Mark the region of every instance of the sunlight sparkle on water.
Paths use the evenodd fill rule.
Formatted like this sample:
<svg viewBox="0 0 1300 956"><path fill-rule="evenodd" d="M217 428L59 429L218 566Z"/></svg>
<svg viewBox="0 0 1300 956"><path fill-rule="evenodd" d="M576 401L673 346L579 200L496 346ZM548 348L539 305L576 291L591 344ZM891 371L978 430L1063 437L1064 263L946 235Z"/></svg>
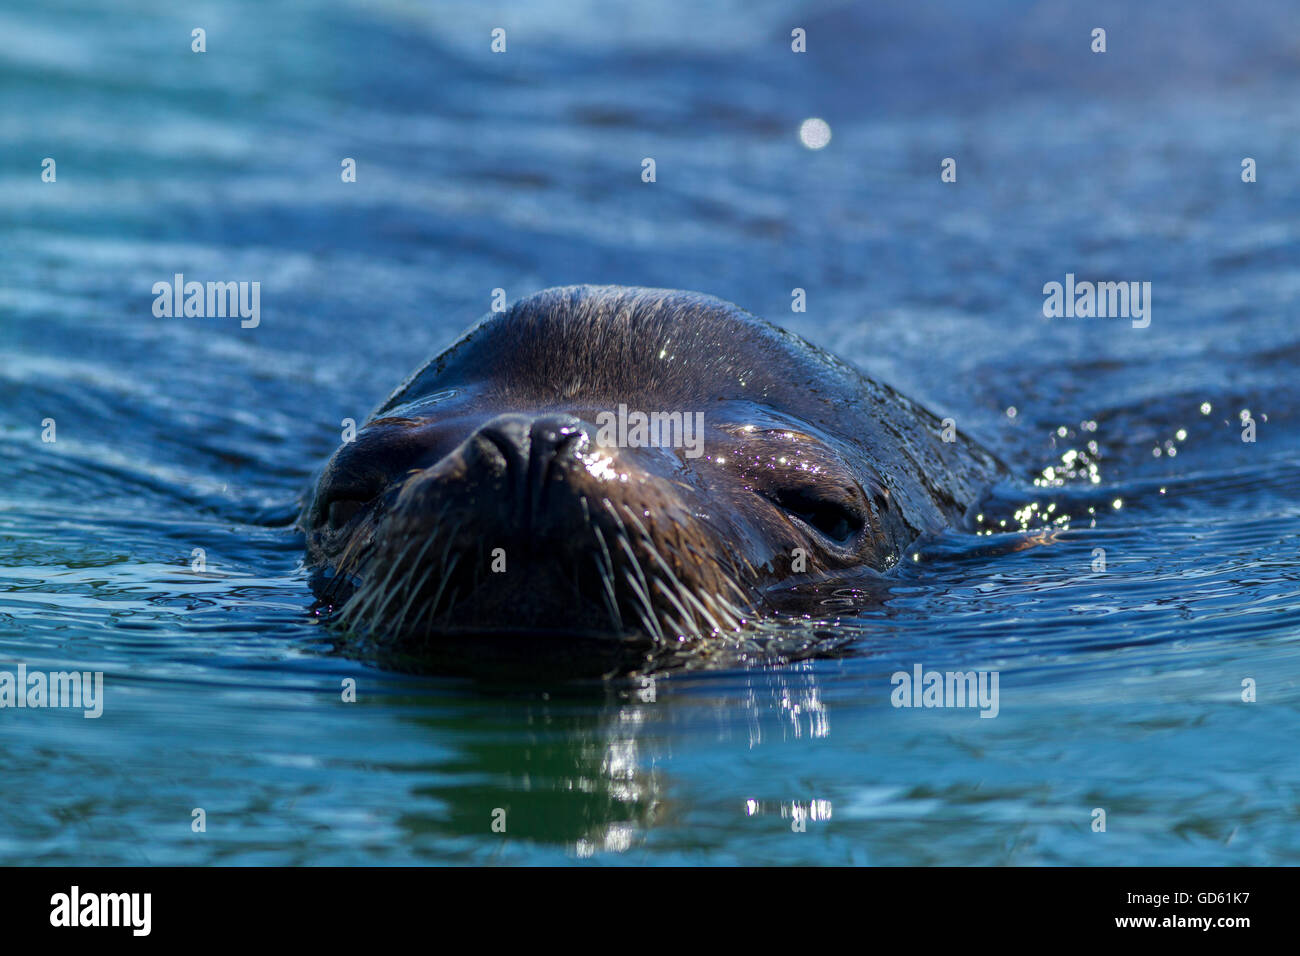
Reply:
<svg viewBox="0 0 1300 956"><path fill-rule="evenodd" d="M823 148L831 141L831 131L829 125L822 119L813 117L805 120L801 125L799 132L799 138L803 145L811 150L819 150Z"/></svg>

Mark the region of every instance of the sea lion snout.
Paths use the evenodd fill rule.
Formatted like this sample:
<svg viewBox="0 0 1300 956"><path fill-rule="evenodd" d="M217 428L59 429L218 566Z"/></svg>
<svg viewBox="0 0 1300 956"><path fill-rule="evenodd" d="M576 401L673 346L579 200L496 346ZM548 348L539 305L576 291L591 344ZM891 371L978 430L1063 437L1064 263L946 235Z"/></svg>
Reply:
<svg viewBox="0 0 1300 956"><path fill-rule="evenodd" d="M689 487L665 477L678 459L668 449L619 449L598 443L598 429L575 415L549 412L540 414L506 413L484 421L440 460L407 471L394 492L371 515L341 529L343 554L361 571L344 613L356 631L407 635L534 633L561 630L575 636L623 639L638 637L679 643L740 626L751 595L737 581L740 571L729 559L725 535L700 519ZM372 442L370 458L381 454Z"/></svg>
<svg viewBox="0 0 1300 956"><path fill-rule="evenodd" d="M677 489L660 481L652 454L600 445L596 427L571 414L553 413L535 415L511 413L494 417L478 427L450 453L427 468L411 470L395 499L387 523L408 534L412 526L429 525L434 518L462 525L485 542L496 542L511 555L569 553L579 541L583 552L591 529L616 536L621 528L608 514L613 503L626 504L626 486L656 488L654 506L680 512L685 510ZM638 489L639 514L646 510Z"/></svg>
<svg viewBox="0 0 1300 956"><path fill-rule="evenodd" d="M573 415L557 414L536 416L505 414L492 419L481 426L452 454L453 466L468 483L492 483L496 490L496 502L484 502L484 506L513 510L507 517L521 523L523 532L530 531L541 511L549 484L559 484L558 492L563 495L564 476L578 465L578 455L592 444L592 431Z"/></svg>

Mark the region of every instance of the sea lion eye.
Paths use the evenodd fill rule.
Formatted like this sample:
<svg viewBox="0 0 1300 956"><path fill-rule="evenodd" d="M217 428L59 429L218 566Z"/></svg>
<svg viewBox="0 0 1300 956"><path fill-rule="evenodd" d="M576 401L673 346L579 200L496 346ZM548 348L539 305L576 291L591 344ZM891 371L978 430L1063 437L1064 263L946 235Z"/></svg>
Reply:
<svg viewBox="0 0 1300 956"><path fill-rule="evenodd" d="M369 506L384 493L387 483L381 476L375 475L366 480L341 480L323 487L314 509L316 521L325 523L331 531L338 531L352 521L356 515Z"/></svg>
<svg viewBox="0 0 1300 956"><path fill-rule="evenodd" d="M328 509L328 524L332 530L338 530L348 523L367 503L353 499L336 499L330 502Z"/></svg>
<svg viewBox="0 0 1300 956"><path fill-rule="evenodd" d="M372 505L408 471L440 456L448 441L447 436L423 423L401 418L384 418L370 422L357 434L354 441L345 444L335 452L318 482L316 498L311 511L313 523L335 532L345 527L360 513Z"/></svg>
<svg viewBox="0 0 1300 956"><path fill-rule="evenodd" d="M815 488L805 487L778 488L771 496L775 503L838 544L846 544L865 526L865 520L861 513L846 503L827 498L817 493Z"/></svg>

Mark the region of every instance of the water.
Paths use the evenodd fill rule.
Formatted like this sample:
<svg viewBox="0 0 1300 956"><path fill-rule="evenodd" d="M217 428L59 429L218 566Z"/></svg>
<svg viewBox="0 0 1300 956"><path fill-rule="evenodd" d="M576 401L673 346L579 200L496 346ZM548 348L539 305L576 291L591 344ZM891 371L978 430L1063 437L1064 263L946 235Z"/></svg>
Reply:
<svg viewBox="0 0 1300 956"><path fill-rule="evenodd" d="M1298 232L1296 13L1282 1L1229 17L1201 4L887 4L660 3L630 11L559 2L485 11L475 4L230 2L193 11L129 0L106 7L53 1L0 9L0 610L0 669L104 671L105 711L0 710L0 862L111 864L500 862L1257 864L1300 862L1300 568ZM787 325L959 422L1013 465L1020 481L997 490L986 517L991 530L1034 501L1070 519L1008 551L1004 539L949 533L875 589L844 589L818 624L841 635L835 656L669 675L645 683L511 688L390 674L335 655L315 621L289 517L348 416L360 420L417 363L487 309L495 287L516 298L546 286L589 280L709 291ZM1066 275L1153 283L1152 324L1043 318L1041 287ZM890 707L891 673L923 667L999 671L1000 715ZM262 322L153 318L151 285L174 275L262 282ZM830 123L830 146L805 150L796 131L811 116ZM1076 465L1063 488L1031 482L1068 462ZM791 27L808 29L808 54L789 53ZM507 54L487 52L492 27L507 27ZM1088 51L1096 25L1108 28L1108 53ZM939 182L945 156L958 159L958 183ZM357 159L358 182L340 183L342 158ZM189 51L193 27L206 28L208 53ZM1244 156L1258 161L1258 183L1240 182ZM643 157L657 159L657 183L639 181ZM792 288L807 289L808 312L790 312ZM1257 425L1257 442L1241 442L1243 409ZM57 183L39 180L45 156L57 160ZM56 420L57 443L41 442L42 419ZM1107 833L1092 832L1093 809L1107 811ZM491 832L494 809L506 810L507 833Z"/></svg>

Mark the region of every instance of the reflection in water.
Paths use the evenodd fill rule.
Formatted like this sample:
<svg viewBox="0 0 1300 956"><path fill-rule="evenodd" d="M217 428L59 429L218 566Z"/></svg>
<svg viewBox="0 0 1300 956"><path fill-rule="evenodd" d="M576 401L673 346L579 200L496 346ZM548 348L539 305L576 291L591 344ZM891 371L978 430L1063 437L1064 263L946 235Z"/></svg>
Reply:
<svg viewBox="0 0 1300 956"><path fill-rule="evenodd" d="M461 711L446 720L417 717L416 721L439 739L455 739L455 754L437 769L446 782L412 790L422 805L432 797L439 809L414 811L403 817L403 825L415 836L426 834L478 837L493 833L493 815L504 811L503 843L518 841L562 845L579 855L626 850L666 815L665 787L656 766L655 726L665 714L655 703L653 683L620 691L598 686L557 695L501 696L467 727ZM489 700L499 693L485 688Z"/></svg>
<svg viewBox="0 0 1300 956"><path fill-rule="evenodd" d="M671 738L679 734L709 732L721 743L744 738L752 751L768 743L828 738L830 723L813 671L771 668L731 674L721 687L696 688L690 680L644 678L609 687L600 686L545 695L478 689L496 701L469 726L459 709L446 718L415 717L413 721L441 740L455 740L455 753L436 769L447 782L413 787L417 808L404 814L401 823L412 839L427 843L427 837L485 837L493 833L493 814L504 810L503 846L519 841L563 847L566 853L582 858L637 849L655 828L681 823L673 798ZM830 820L831 801L801 794L781 801L762 795L732 805L736 817L773 816L800 823Z"/></svg>
<svg viewBox="0 0 1300 956"><path fill-rule="evenodd" d="M744 715L749 732L750 749L760 746L764 741L765 731L782 739L815 739L829 736L829 722L826 709L821 700L815 674L807 670L760 670L745 677ZM728 702L727 707L734 707L734 703Z"/></svg>

